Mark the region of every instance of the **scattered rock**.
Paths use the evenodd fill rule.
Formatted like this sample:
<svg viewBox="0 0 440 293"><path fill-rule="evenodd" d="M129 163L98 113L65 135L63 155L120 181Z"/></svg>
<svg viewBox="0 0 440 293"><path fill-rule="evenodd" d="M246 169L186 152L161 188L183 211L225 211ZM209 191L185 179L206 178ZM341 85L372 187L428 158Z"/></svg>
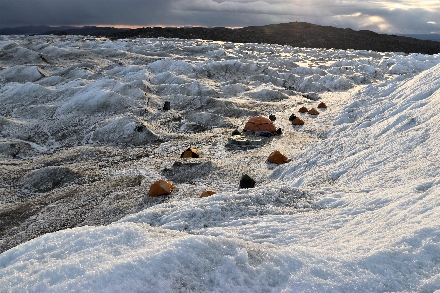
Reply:
<svg viewBox="0 0 440 293"><path fill-rule="evenodd" d="M155 182L150 186L149 195L152 196L157 196L166 195L170 194L173 189L174 189L174 185L171 183L167 181L163 180L159 180Z"/></svg>
<svg viewBox="0 0 440 293"><path fill-rule="evenodd" d="M240 135L241 137L241 132L237 129L236 129L232 132L232 136Z"/></svg>
<svg viewBox="0 0 440 293"><path fill-rule="evenodd" d="M304 113L308 112L308 109L304 106L300 108L299 111L300 113Z"/></svg>
<svg viewBox="0 0 440 293"><path fill-rule="evenodd" d="M291 114L289 118L289 121L293 121L297 116L295 114Z"/></svg>
<svg viewBox="0 0 440 293"><path fill-rule="evenodd" d="M293 125L304 125L304 121L301 119L297 117L298 118L295 118L292 122Z"/></svg>
<svg viewBox="0 0 440 293"><path fill-rule="evenodd" d="M197 152L194 148L189 148L183 152L180 157L183 158L199 158L199 154Z"/></svg>
<svg viewBox="0 0 440 293"><path fill-rule="evenodd" d="M200 194L200 198L208 197L212 195L216 194L216 192L210 190L206 190L204 191Z"/></svg>
<svg viewBox="0 0 440 293"><path fill-rule="evenodd" d="M292 160L288 158L279 151L277 150L276 150L270 154L268 158L268 161L272 163L278 164L282 164L287 163L291 161Z"/></svg>
<svg viewBox="0 0 440 293"><path fill-rule="evenodd" d="M317 107L321 109L327 108L326 104L323 102L319 103L319 105Z"/></svg>
<svg viewBox="0 0 440 293"><path fill-rule="evenodd" d="M313 108L309 110L308 113L308 114L313 115L317 115L320 113L314 108Z"/></svg>
<svg viewBox="0 0 440 293"><path fill-rule="evenodd" d="M256 183L254 179L248 175L246 174L245 174L241 177L240 184L240 188L254 188Z"/></svg>

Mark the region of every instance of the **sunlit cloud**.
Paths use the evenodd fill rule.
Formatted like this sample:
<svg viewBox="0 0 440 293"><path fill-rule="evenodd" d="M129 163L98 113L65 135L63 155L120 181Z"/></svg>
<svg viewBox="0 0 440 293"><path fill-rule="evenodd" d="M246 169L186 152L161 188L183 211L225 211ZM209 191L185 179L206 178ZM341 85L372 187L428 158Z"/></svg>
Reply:
<svg viewBox="0 0 440 293"><path fill-rule="evenodd" d="M373 28L378 28L379 31L389 33L396 31L396 28L385 19L383 17L377 16L371 16L367 18L361 23L361 27L365 29L370 29L377 30Z"/></svg>

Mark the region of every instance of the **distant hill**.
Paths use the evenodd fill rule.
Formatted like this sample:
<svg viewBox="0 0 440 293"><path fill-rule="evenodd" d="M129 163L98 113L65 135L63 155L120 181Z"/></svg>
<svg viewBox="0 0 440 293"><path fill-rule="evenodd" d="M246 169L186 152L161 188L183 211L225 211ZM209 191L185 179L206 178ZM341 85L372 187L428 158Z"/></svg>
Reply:
<svg viewBox="0 0 440 293"><path fill-rule="evenodd" d="M440 42L440 34L399 34L399 36L403 36L410 37L423 40L430 40Z"/></svg>
<svg viewBox="0 0 440 293"><path fill-rule="evenodd" d="M65 26L58 27L44 26L21 26L23 27L10 28L6 28L0 29L0 35L58 35L79 35L102 36L106 36L117 33L122 32L129 30L128 28L101 27L97 26L85 26L81 27Z"/></svg>
<svg viewBox="0 0 440 293"><path fill-rule="evenodd" d="M65 30L73 29L76 27L69 26L53 27L49 26L45 26L41 25L43 26L25 26L10 28L4 28L0 29L0 34L3 35L25 35L42 34L48 31L52 31Z"/></svg>
<svg viewBox="0 0 440 293"><path fill-rule="evenodd" d="M302 22L289 22L291 23L274 24L262 26L252 26L235 29L220 27L209 28L203 27L168 27L164 28L160 27L152 27L133 29L123 32L121 32L108 36L113 39L145 37L154 38L161 37L170 38L193 39L203 39L219 41L239 42L246 43L270 43L300 47L369 50L383 52L397 52L431 54L435 54L440 53L440 42L419 39L395 35L379 34L371 31L363 30L357 31L347 28L337 28L329 26L323 26Z"/></svg>
<svg viewBox="0 0 440 293"><path fill-rule="evenodd" d="M108 27L88 26L83 26L85 27L66 29L67 30L62 30L48 31L43 34L65 35L80 35L101 36L107 36L118 33L121 33L129 30L129 28L120 28Z"/></svg>

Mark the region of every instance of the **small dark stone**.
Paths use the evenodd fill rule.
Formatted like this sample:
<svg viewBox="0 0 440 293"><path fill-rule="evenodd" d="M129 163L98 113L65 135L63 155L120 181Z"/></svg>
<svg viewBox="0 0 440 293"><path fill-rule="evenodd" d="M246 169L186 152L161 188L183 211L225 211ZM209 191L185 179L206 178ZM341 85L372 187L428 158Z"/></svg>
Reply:
<svg viewBox="0 0 440 293"><path fill-rule="evenodd" d="M260 134L258 135L265 137L271 137L272 134L269 132L260 132Z"/></svg>
<svg viewBox="0 0 440 293"><path fill-rule="evenodd" d="M143 131L145 127L144 125L136 125L135 129L133 129L137 132L143 132Z"/></svg>
<svg viewBox="0 0 440 293"><path fill-rule="evenodd" d="M167 101L164 103L163 110L165 111L170 110L170 103L171 102Z"/></svg>
<svg viewBox="0 0 440 293"><path fill-rule="evenodd" d="M232 136L239 135L241 135L241 132L237 129L236 129L232 132Z"/></svg>
<svg viewBox="0 0 440 293"><path fill-rule="evenodd" d="M254 188L255 186L255 180L248 175L246 174L245 174L241 177L240 184L240 188Z"/></svg>

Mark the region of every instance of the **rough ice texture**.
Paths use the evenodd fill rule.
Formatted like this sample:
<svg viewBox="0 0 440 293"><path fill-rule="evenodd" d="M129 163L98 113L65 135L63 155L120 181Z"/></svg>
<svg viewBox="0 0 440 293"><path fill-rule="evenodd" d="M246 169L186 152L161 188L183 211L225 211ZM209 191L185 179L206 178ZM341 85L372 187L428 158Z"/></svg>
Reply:
<svg viewBox="0 0 440 293"><path fill-rule="evenodd" d="M439 290L440 228L438 197L440 193L439 141L440 56L431 55L312 49L260 44L241 44L188 40L147 39L108 41L78 37L3 37L0 44L6 53L0 57L0 137L1 167L0 206L1 217L0 292L374 292L432 292ZM261 139L259 147L245 148L227 146L227 139L235 128L241 129L249 118L256 115L276 114L275 124L283 129L283 136ZM147 197L149 185L157 179L174 179L175 189L169 197L159 199ZM266 162L266 158L276 148L293 160L280 166ZM298 113L299 106L316 107L323 100L328 106L316 117ZM257 182L255 189L238 189L238 181L243 173L250 173ZM200 159L180 159L181 151L194 146L200 155ZM305 120L304 126L292 126L287 119L293 113ZM23 51L42 52L49 63L43 64L38 54L18 54ZM202 199L197 197L207 188L217 193ZM162 111L164 101L171 101L170 111Z"/></svg>

